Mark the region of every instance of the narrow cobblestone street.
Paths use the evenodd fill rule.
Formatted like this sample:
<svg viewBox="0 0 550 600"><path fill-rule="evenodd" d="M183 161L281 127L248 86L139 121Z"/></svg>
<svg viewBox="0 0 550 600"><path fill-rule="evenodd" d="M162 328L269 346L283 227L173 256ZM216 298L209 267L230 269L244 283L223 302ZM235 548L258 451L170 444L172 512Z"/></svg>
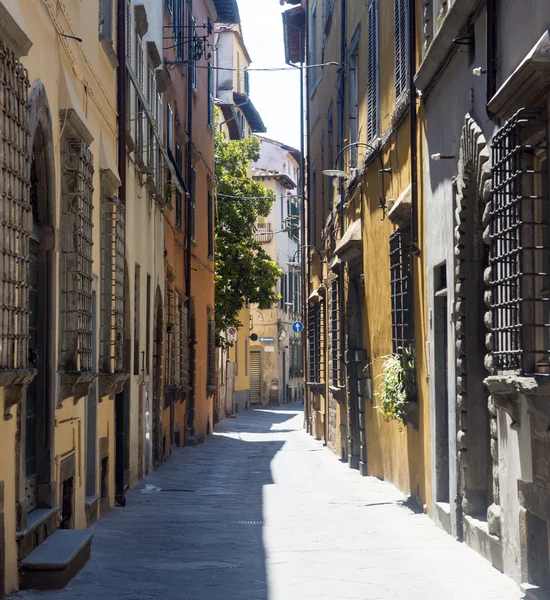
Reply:
<svg viewBox="0 0 550 600"><path fill-rule="evenodd" d="M217 425L216 432L203 446L178 450L160 469L146 477L128 494L126 507L114 509L91 529L94 534L91 560L65 591L43 593L27 592L14 595L19 600L90 600L94 599L165 600L298 600L311 599L352 600L388 600L398 598L410 600L515 600L523 597L516 585L465 545L458 544L424 515L417 515L401 505L404 498L395 488L374 478L361 478L302 430L302 406L292 405L284 408L248 411Z"/></svg>

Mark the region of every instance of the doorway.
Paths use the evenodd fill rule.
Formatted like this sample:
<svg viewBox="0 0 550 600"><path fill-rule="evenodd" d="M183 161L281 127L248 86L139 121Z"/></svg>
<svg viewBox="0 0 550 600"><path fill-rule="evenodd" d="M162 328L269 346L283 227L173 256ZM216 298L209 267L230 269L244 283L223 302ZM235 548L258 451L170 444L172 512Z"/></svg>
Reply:
<svg viewBox="0 0 550 600"><path fill-rule="evenodd" d="M38 508L51 506L52 502L50 451L53 435L53 418L50 388L50 374L54 371L51 333L54 329L51 294L54 250L51 246L51 239L48 235L53 221L51 182L50 146L46 144L41 121L39 117L33 142L30 169L30 200L32 215L32 229L29 241L29 339L28 362L30 368L36 369L37 374L27 389L24 411L23 458L25 493L22 503L25 508L21 512L20 527L24 529L27 515Z"/></svg>
<svg viewBox="0 0 550 600"><path fill-rule="evenodd" d="M156 467L161 463L163 454L162 417L161 419L162 401L162 365L163 335L163 308L161 292L159 287L157 287L155 302L155 331L153 361L153 413L152 418L153 466Z"/></svg>
<svg viewBox="0 0 550 600"><path fill-rule="evenodd" d="M448 307L446 276L446 264L444 263L434 269L434 286L436 290L434 300L434 372L435 394L435 427L436 449L436 502L448 504L450 500L450 484L449 445L449 416L448 383Z"/></svg>
<svg viewBox="0 0 550 600"><path fill-rule="evenodd" d="M262 400L262 368L261 351L250 351L250 404L261 404Z"/></svg>

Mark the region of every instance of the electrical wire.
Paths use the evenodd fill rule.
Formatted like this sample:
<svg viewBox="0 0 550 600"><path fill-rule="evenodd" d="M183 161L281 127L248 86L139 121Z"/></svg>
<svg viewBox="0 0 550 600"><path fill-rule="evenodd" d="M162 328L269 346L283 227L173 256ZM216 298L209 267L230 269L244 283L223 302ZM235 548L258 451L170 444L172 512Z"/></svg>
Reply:
<svg viewBox="0 0 550 600"><path fill-rule="evenodd" d="M239 72L268 72L287 71L298 72L295 67L248 68L237 68L202 65L195 64L195 68ZM329 66L335 66L340 68L342 64L337 62L334 61L330 62L311 65L304 65L303 69L308 69ZM166 65L178 64L178 61L165 61Z"/></svg>

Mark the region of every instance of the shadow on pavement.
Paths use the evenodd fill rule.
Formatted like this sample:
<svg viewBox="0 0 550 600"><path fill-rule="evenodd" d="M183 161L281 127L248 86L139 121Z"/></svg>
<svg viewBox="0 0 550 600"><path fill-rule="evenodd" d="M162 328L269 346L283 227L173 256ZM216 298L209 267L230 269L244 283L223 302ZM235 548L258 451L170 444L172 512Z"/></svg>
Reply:
<svg viewBox="0 0 550 600"><path fill-rule="evenodd" d="M186 598L197 600L268 600L268 587L263 536L263 487L272 484L271 461L285 444L275 436L286 429L277 429L300 412L299 405L248 411L217 425L215 435L209 437L202 446L178 450L157 470L139 482L128 494L126 507L114 509L92 527L94 538L91 560L65 590L53 592L25 592L15 596L22 599L81 600L127 598L131 600L179 600Z"/></svg>

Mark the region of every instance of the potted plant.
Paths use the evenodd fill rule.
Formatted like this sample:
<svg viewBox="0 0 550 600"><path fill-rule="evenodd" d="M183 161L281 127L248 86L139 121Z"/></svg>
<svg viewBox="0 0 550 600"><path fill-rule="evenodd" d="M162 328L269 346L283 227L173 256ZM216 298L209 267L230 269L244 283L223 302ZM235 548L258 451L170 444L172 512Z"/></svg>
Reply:
<svg viewBox="0 0 550 600"><path fill-rule="evenodd" d="M381 375L382 381L380 390L377 394L381 402L375 407L383 417L385 421L396 420L399 424L400 430L410 422L412 413L417 409L416 399L415 360L413 348L400 348L397 353L385 357Z"/></svg>
<svg viewBox="0 0 550 600"><path fill-rule="evenodd" d="M172 333L173 327L174 327L174 323L170 321L168 321L166 325L167 333Z"/></svg>

